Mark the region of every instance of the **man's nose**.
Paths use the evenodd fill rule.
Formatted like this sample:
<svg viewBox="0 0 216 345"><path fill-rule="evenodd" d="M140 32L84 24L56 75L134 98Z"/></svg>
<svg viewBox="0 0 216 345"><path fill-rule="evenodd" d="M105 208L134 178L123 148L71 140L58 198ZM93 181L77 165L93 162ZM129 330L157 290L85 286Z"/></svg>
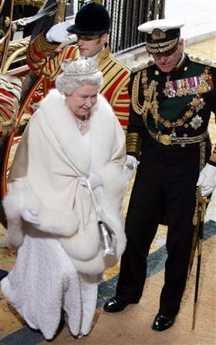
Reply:
<svg viewBox="0 0 216 345"><path fill-rule="evenodd" d="M159 62L162 63L166 63L167 59L167 57L165 56L160 56L159 58Z"/></svg>

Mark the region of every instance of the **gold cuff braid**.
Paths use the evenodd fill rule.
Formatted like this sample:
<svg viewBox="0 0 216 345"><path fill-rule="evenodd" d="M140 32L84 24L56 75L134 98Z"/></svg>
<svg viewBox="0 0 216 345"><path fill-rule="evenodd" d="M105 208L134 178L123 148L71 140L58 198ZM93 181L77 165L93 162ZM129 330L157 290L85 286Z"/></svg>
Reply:
<svg viewBox="0 0 216 345"><path fill-rule="evenodd" d="M130 153L135 154L137 158L138 156L139 158L140 150L141 140L139 134L137 133L127 133L126 138L126 144L127 152Z"/></svg>
<svg viewBox="0 0 216 345"><path fill-rule="evenodd" d="M0 137L4 137L8 135L9 133L10 135L10 133L13 128L15 124L16 119L15 116L9 120L5 121L5 120L0 119Z"/></svg>

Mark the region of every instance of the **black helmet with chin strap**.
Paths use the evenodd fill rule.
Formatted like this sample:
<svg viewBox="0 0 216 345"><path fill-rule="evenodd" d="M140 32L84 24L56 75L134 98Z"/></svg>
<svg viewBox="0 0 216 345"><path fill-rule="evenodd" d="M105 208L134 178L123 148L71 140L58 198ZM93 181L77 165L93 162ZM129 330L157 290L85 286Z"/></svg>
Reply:
<svg viewBox="0 0 216 345"><path fill-rule="evenodd" d="M110 20L108 12L103 5L98 4L94 2L92 2L82 6L82 7L77 13L75 19L75 24L69 27L67 30L70 33L74 33L80 35L92 36L99 35L110 32L109 31L110 25Z"/></svg>

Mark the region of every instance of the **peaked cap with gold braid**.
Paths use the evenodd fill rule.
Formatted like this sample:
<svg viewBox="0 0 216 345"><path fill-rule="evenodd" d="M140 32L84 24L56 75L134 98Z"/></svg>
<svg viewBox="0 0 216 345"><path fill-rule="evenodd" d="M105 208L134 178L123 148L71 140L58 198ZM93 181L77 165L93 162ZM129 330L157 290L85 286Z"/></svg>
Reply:
<svg viewBox="0 0 216 345"><path fill-rule="evenodd" d="M178 43L180 35L180 29L184 24L181 22L173 21L166 19L158 19L160 20L155 20L147 22L138 26L138 31L146 33L146 48L149 53L152 54L164 53L175 48Z"/></svg>

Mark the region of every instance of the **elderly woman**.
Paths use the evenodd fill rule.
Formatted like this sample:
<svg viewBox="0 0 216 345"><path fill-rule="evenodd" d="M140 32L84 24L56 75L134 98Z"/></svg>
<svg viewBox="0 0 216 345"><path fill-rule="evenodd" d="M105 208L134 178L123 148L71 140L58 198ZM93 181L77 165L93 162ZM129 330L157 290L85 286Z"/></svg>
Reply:
<svg viewBox="0 0 216 345"><path fill-rule="evenodd" d="M63 67L63 72L56 81L56 89L51 90L31 119L16 154L9 178L9 192L3 201L8 221L8 244L18 248L16 264L8 276L2 280L1 287L4 294L23 317L31 328L40 330L46 339L51 339L55 335L63 310L72 336L80 336L89 334L96 307L98 278L110 263L104 252L104 246L98 225L98 219L104 221L113 232L116 244L113 264L121 255L125 246L125 238L121 213L121 204L128 177L128 169L126 165L125 140L123 131L109 104L98 92L102 80L101 73L97 70L93 61L89 59L65 63Z"/></svg>

